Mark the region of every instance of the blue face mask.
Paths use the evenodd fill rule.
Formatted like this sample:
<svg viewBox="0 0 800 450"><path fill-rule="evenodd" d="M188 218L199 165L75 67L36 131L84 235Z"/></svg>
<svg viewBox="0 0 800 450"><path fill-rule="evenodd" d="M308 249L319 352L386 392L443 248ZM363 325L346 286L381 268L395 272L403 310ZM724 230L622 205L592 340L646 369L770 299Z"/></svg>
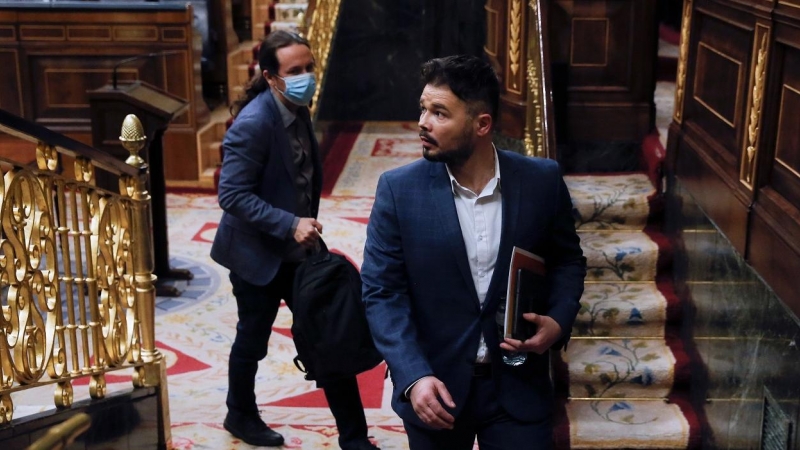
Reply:
<svg viewBox="0 0 800 450"><path fill-rule="evenodd" d="M313 97L316 89L316 82L314 74L310 72L292 76L280 77L285 83L285 91L278 90L287 100L296 105L301 106L307 106Z"/></svg>

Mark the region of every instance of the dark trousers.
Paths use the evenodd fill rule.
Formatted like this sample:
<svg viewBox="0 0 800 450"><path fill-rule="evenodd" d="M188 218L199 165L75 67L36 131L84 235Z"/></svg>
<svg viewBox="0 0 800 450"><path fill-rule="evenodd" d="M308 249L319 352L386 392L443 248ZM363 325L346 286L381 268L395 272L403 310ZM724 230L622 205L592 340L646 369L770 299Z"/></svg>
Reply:
<svg viewBox="0 0 800 450"><path fill-rule="evenodd" d="M433 430L425 429L404 421L404 425L408 436L411 450L471 450L477 435L480 450L548 450L552 448L552 424L550 418L540 422L521 422L508 415L499 403L494 380L489 376L473 377L465 408L458 417L452 430Z"/></svg>
<svg viewBox="0 0 800 450"><path fill-rule="evenodd" d="M226 403L229 409L245 415L258 416L255 393L255 378L259 362L267 355L269 338L282 298L291 309L292 303L292 288L295 272L299 264L286 262L282 264L274 279L265 286L253 285L231 272L230 277L238 308L238 318L236 338L232 346L229 361L229 388ZM340 446L346 448L350 443L367 440L367 424L355 376L339 381L326 384L323 389L338 429Z"/></svg>

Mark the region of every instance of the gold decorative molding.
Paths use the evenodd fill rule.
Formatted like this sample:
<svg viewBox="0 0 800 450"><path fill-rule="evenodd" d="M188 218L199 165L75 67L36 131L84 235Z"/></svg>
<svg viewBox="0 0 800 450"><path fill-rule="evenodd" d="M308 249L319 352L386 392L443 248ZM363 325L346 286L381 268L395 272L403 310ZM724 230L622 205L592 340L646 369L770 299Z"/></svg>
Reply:
<svg viewBox="0 0 800 450"><path fill-rule="evenodd" d="M550 95L545 76L548 67L546 41L543 28L541 15L543 10L539 2L544 0L530 0L528 4L530 8L528 19L526 67L526 78L528 86L526 100L526 119L523 137L525 155L545 158L554 157L554 152L551 130L552 117L548 117L548 106L551 102Z"/></svg>
<svg viewBox="0 0 800 450"><path fill-rule="evenodd" d="M540 81L541 77L533 60L529 59L527 65L527 73L529 88L529 108L532 108L528 115L532 115L532 119L526 124L524 141L527 156L535 156L542 157L545 155L544 146L545 138L542 123L543 125L545 119L543 105L541 99L541 85ZM531 131L531 121L534 128Z"/></svg>
<svg viewBox="0 0 800 450"><path fill-rule="evenodd" d="M317 89L313 97L310 110L313 118L316 112L319 98L323 89L330 55L339 15L341 0L317 0L315 7L312 13L311 23L308 29L307 38L316 57Z"/></svg>
<svg viewBox="0 0 800 450"><path fill-rule="evenodd" d="M690 39L691 22L693 7L693 0L684 0L679 51L679 56L676 80L675 101L673 119L678 123L682 123L686 77Z"/></svg>
<svg viewBox="0 0 800 450"><path fill-rule="evenodd" d="M521 94L521 74L520 67L521 63L522 39L522 0L510 0L509 5L508 49L507 65L511 76L506 77L506 87L508 91Z"/></svg>
<svg viewBox="0 0 800 450"><path fill-rule="evenodd" d="M751 81L751 90L748 105L749 113L746 120L746 136L744 150L740 158L740 180L749 190L753 190L756 167L756 158L758 154L758 141L763 105L764 86L766 79L768 48L771 29L757 24L754 42L754 57Z"/></svg>

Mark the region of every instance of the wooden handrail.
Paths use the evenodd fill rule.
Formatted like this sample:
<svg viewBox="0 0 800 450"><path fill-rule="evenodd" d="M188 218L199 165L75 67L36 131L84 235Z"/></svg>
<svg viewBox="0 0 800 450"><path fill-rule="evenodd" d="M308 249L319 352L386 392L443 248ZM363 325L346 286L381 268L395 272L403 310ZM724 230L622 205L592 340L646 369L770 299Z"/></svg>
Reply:
<svg viewBox="0 0 800 450"><path fill-rule="evenodd" d="M128 165L105 152L99 150L23 118L19 117L0 108L0 130L33 143L43 142L56 147L58 152L73 157L83 157L92 161L93 165L116 175L138 176L146 172L146 168L138 168Z"/></svg>

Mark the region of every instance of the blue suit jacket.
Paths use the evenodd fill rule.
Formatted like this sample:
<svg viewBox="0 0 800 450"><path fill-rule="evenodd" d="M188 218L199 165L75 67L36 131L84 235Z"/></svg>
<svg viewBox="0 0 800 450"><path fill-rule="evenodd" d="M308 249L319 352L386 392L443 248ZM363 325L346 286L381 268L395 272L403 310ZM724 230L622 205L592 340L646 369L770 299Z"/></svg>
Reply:
<svg viewBox="0 0 800 450"><path fill-rule="evenodd" d="M298 171L293 163L292 151L279 109L271 93L268 89L261 93L242 109L225 135L223 142L224 156L218 189L219 203L224 212L211 249L211 258L252 284L265 285L273 279L280 265L287 243L292 240L291 229L295 217L296 203L295 180ZM312 144L311 154L313 163L312 194L312 216L317 217L322 183L319 151L307 108L300 108L296 113L304 118Z"/></svg>
<svg viewBox="0 0 800 450"><path fill-rule="evenodd" d="M403 394L411 383L426 375L434 375L445 383L456 404L456 417L466 402L481 332L485 337L490 353L501 404L516 419L526 421L539 420L551 414L553 397L548 355L529 354L526 362L518 367L507 366L502 361L496 313L507 286L510 257L514 245L545 257L550 282L549 315L562 327L562 343L567 339L578 311L585 273L585 261L575 229L569 194L555 161L527 157L499 150L503 216L499 254L483 308L479 302L471 274L448 175L444 164L421 160L383 174L378 183L376 198L369 222L362 271L364 301L373 337L388 364L394 385L393 408L405 420L424 426Z"/></svg>

